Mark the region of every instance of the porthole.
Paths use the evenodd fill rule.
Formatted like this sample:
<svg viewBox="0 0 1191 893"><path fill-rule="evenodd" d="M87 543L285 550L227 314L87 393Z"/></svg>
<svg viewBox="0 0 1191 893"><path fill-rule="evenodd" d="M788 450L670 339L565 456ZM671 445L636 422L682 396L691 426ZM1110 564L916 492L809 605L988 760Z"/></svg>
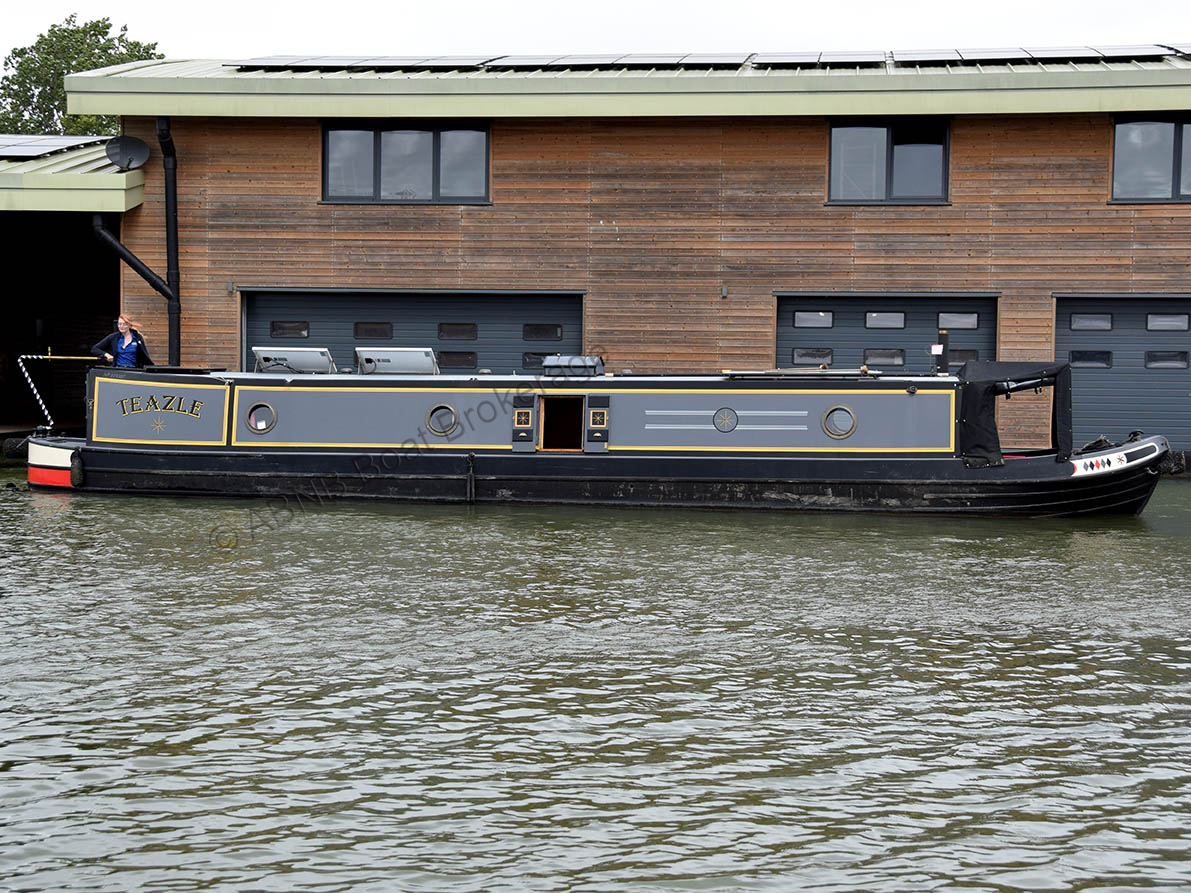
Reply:
<svg viewBox="0 0 1191 893"><path fill-rule="evenodd" d="M426 416L426 426L435 435L446 436L452 433L458 425L458 414L452 406L445 404L440 404L433 407Z"/></svg>
<svg viewBox="0 0 1191 893"><path fill-rule="evenodd" d="M277 420L277 414L275 409L271 404L264 402L253 403L248 411L246 419L248 430L255 434L263 434L273 429Z"/></svg>
<svg viewBox="0 0 1191 893"><path fill-rule="evenodd" d="M856 419L852 410L848 406L838 405L827 410L822 417L822 426L825 433L829 436L836 439L843 439L849 437L856 429Z"/></svg>

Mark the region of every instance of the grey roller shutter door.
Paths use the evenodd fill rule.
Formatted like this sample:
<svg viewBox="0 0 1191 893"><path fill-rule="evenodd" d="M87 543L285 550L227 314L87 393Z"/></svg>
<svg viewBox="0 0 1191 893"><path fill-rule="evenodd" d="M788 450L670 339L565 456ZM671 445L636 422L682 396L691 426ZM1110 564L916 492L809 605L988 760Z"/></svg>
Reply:
<svg viewBox="0 0 1191 893"><path fill-rule="evenodd" d="M949 314L944 320L963 324L948 326L954 369L965 359L996 360L996 299L987 298L913 296L892 298L808 297L779 297L778 306L776 366L812 366L814 358L829 349L832 369L859 368L869 356L868 365L889 373L925 373L931 369L930 345L937 342L940 313ZM873 327L872 323L900 323L903 327ZM881 357L900 357L904 365L894 365Z"/></svg>
<svg viewBox="0 0 1191 893"><path fill-rule="evenodd" d="M300 293L259 291L245 295L245 354L251 369L251 346L327 347L340 368L354 366L354 347L433 347L438 355L443 373L464 373L487 369L499 374L534 374L536 358L550 353L577 354L582 352L582 301L579 295L470 295L351 293ZM283 337L284 332L306 331L306 337Z"/></svg>
<svg viewBox="0 0 1191 893"><path fill-rule="evenodd" d="M1191 370L1185 366L1191 346L1191 332L1180 327L1183 316L1191 320L1191 300L1142 298L1059 298L1056 303L1056 360L1072 362L1074 443L1079 447L1102 434L1117 441L1133 430L1165 435L1176 449L1191 449Z"/></svg>

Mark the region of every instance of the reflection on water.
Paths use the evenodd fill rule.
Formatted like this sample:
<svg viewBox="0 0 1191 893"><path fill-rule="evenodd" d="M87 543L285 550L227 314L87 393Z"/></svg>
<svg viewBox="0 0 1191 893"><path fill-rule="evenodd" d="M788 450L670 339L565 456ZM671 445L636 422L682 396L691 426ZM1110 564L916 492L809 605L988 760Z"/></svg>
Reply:
<svg viewBox="0 0 1191 893"><path fill-rule="evenodd" d="M334 504L280 517L259 501L75 497L0 490L0 607L0 875L12 889L627 890L842 890L1191 888L1191 863L1184 816L1191 789L1191 483L1165 481L1141 519L1038 522L783 514Z"/></svg>

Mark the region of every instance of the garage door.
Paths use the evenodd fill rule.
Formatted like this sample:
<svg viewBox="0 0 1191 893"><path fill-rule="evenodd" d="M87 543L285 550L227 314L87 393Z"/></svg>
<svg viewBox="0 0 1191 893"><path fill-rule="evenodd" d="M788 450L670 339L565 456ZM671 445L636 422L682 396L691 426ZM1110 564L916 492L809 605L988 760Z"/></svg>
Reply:
<svg viewBox="0 0 1191 893"><path fill-rule="evenodd" d="M1191 299L1118 298L1106 299L1060 298L1056 303L1056 360L1070 362L1073 368L1073 416L1075 443L1079 446L1103 434L1116 441L1135 429L1167 436L1177 449L1191 449L1191 370L1188 363L1191 346Z"/></svg>
<svg viewBox="0 0 1191 893"><path fill-rule="evenodd" d="M834 368L856 368L863 364L890 373L926 373L931 369L930 345L937 342L938 328L948 329L953 369L970 359L994 360L996 339L996 299L982 296L978 298L923 296L891 298L815 297L779 297L776 364L780 367L818 366L825 363Z"/></svg>
<svg viewBox="0 0 1191 893"><path fill-rule="evenodd" d="M542 357L553 353L578 354L582 352L581 297L577 295L479 295L256 292L245 295L244 344L245 369L253 368L252 346L327 347L339 368L353 367L355 347L434 347L442 373L464 373L485 369L497 373L528 373L541 369Z"/></svg>

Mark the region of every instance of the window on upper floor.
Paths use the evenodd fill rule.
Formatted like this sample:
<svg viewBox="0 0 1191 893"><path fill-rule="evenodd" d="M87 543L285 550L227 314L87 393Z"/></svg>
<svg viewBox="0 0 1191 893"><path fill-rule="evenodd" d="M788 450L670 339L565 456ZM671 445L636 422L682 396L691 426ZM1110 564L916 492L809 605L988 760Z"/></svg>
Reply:
<svg viewBox="0 0 1191 893"><path fill-rule="evenodd" d="M947 202L948 193L948 122L944 119L928 118L889 122L837 122L831 126L829 201L851 204L870 203L893 203L916 204Z"/></svg>
<svg viewBox="0 0 1191 893"><path fill-rule="evenodd" d="M459 204L488 202L489 196L488 128L469 124L458 124L430 126L390 122L382 125L349 123L328 125L324 130L323 151L323 200L333 202Z"/></svg>
<svg viewBox="0 0 1191 893"><path fill-rule="evenodd" d="M1191 120L1182 117L1152 118L1118 121L1115 127L1112 200L1157 202L1168 201L1191 201Z"/></svg>

